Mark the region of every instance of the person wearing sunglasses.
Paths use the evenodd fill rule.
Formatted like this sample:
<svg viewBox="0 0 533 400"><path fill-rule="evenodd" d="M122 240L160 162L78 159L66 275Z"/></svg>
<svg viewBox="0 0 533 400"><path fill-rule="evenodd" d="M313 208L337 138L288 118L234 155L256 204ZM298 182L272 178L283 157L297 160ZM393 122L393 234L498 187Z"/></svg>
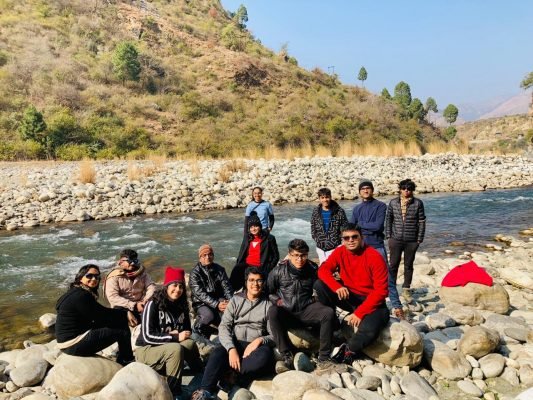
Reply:
<svg viewBox="0 0 533 400"><path fill-rule="evenodd" d="M64 353L75 356L92 356L114 343L118 342L118 349L117 362L124 365L134 361L126 312L123 310L111 309L99 304L97 300L101 274L99 267L93 264L87 264L79 270L70 286L68 291L59 298L56 305L57 317L55 331L59 349Z"/></svg>
<svg viewBox="0 0 533 400"><path fill-rule="evenodd" d="M317 369L325 370L333 366L330 359L332 347L332 338L335 325L335 311L314 299L313 294L313 286L317 278L317 265L308 258L309 247L303 239L292 239L288 246L288 258L279 263L268 276L268 285L269 297L273 304L269 309L268 316L271 326L274 339L283 359L276 363L276 373L282 373L294 368L293 348L288 336L288 329L302 327L318 327L320 331L320 344Z"/></svg>
<svg viewBox="0 0 533 400"><path fill-rule="evenodd" d="M118 308L128 310L128 321L130 326L134 327L138 325L140 321L140 316L146 303L154 293L155 285L138 258L138 254L135 250L129 249L125 249L120 254L116 267L105 277L104 284L104 293L112 308Z"/></svg>
<svg viewBox="0 0 533 400"><path fill-rule="evenodd" d="M247 386L255 379L261 376L267 376L273 372L274 366L274 359L273 348L275 344L273 340L267 315L271 304L264 292L266 275L260 269L253 267L246 270L244 291L235 294L231 299L222 317L222 321L219 326L219 336L220 344L210 354L199 389L193 393L191 400L206 400L217 399L217 393L220 387L229 392L231 387L226 377L232 374L241 387Z"/></svg>
<svg viewBox="0 0 533 400"><path fill-rule="evenodd" d="M197 334L208 340L215 331L213 326L217 327L221 320L221 316L233 294L233 291L224 267L214 262L214 251L211 245L207 244L203 244L198 251L199 261L192 270L190 274L189 285L191 290L192 306L196 314L196 319L193 328L193 333Z"/></svg>
<svg viewBox="0 0 533 400"><path fill-rule="evenodd" d="M391 274L395 286L397 279L398 271L401 260L402 252L404 256L404 281L402 285L402 295L408 302L412 301L412 296L410 288L414 270L413 266L416 253L420 244L424 241L426 221L423 201L413 196L417 185L410 179L404 179L399 184L399 196L391 200L387 209L386 218L386 237L388 241L390 256L390 268Z"/></svg>
<svg viewBox="0 0 533 400"><path fill-rule="evenodd" d="M350 222L361 227L365 244L369 245L378 251L383 257L388 268L390 268L387 257L387 253L384 241L385 237L384 230L385 220L387 205L373 197L374 189L373 183L369 180L362 180L359 184L358 190L361 202L354 207ZM405 316L396 286L396 282L389 270L389 296L392 307L392 312L395 317L404 320Z"/></svg>
<svg viewBox="0 0 533 400"><path fill-rule="evenodd" d="M318 298L321 303L331 307L338 307L351 313L346 320L349 325L358 329L352 337L333 352L332 359L337 362L351 363L354 358L359 356L363 348L372 343L389 320L389 312L385 302L388 292L388 271L384 259L378 251L363 242L362 227L352 224L348 224L343 227L341 234L343 245L338 247L320 267L318 271L318 279L314 285ZM334 277L335 271L339 271L340 281Z"/></svg>

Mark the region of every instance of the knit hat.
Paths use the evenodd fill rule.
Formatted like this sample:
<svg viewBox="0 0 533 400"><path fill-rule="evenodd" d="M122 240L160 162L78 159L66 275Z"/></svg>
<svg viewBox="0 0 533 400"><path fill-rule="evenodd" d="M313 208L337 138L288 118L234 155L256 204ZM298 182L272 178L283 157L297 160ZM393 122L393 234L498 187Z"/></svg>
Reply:
<svg viewBox="0 0 533 400"><path fill-rule="evenodd" d="M262 227L262 224L258 216L256 215L251 215L248 220L248 228L249 228L253 226L257 226Z"/></svg>
<svg viewBox="0 0 533 400"><path fill-rule="evenodd" d="M210 253L208 252L214 253L212 246L209 244L203 244L198 250L198 256L200 257L205 253Z"/></svg>
<svg viewBox="0 0 533 400"><path fill-rule="evenodd" d="M359 184L358 189L360 192L362 188L366 186L366 187L370 187L373 191L374 189L373 183L369 180L362 180Z"/></svg>
<svg viewBox="0 0 533 400"><path fill-rule="evenodd" d="M184 282L185 280L185 273L184 269L180 268L176 268L169 266L167 266L165 272L165 276L163 285L166 286L174 282Z"/></svg>

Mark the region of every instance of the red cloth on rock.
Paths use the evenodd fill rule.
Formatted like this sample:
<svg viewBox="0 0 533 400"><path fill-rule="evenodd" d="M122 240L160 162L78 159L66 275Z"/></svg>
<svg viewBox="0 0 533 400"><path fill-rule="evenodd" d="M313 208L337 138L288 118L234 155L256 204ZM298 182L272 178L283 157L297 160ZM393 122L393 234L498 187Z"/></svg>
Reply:
<svg viewBox="0 0 533 400"><path fill-rule="evenodd" d="M493 285L493 278L486 272L484 268L480 267L473 261L470 261L466 263L455 267L443 278L441 285L447 287L465 286L468 283L476 283L491 286Z"/></svg>

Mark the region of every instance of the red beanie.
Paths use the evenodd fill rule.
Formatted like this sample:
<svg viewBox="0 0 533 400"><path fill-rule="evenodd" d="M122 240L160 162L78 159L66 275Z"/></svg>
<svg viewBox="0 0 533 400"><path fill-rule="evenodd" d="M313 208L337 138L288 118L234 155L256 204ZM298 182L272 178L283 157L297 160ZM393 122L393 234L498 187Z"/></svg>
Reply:
<svg viewBox="0 0 533 400"><path fill-rule="evenodd" d="M170 285L169 284L177 281L184 282L185 278L185 273L184 269L180 268L176 268L169 266L167 266L165 271L164 286Z"/></svg>

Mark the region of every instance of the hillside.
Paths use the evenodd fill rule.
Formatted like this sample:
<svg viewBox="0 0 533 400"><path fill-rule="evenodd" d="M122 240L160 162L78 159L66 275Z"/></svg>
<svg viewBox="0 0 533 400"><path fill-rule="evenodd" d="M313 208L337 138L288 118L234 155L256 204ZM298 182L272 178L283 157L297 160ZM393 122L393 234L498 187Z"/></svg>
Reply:
<svg viewBox="0 0 533 400"><path fill-rule="evenodd" d="M480 119L484 119L523 114L527 114L530 106L531 98L531 94L527 91L522 91L521 93L510 98L498 105L497 107L481 116Z"/></svg>
<svg viewBox="0 0 533 400"><path fill-rule="evenodd" d="M533 117L524 114L520 115L515 115L498 118L485 119L466 123L457 127L457 137L467 143L471 147L479 150L488 149L498 149L504 152L511 152L525 149L529 146L533 145Z"/></svg>
<svg viewBox="0 0 533 400"><path fill-rule="evenodd" d="M394 103L373 95L363 89L340 84L337 78L317 69L308 71L297 66L297 60L287 54L279 55L264 47L215 0L156 0L152 1L82 0L58 0L51 2L24 0L0 0L0 26L2 33L0 48L0 160L54 157L69 160L89 156L98 158L141 157L153 151L167 156L196 155L218 157L234 154L259 154L269 148L306 145L334 148L344 141L358 144L391 141L416 142L422 144L439 139L439 131L411 120L402 120ZM117 52L125 43L137 50L138 66L122 65L135 79L117 73ZM38 111L45 122L39 120Z"/></svg>

